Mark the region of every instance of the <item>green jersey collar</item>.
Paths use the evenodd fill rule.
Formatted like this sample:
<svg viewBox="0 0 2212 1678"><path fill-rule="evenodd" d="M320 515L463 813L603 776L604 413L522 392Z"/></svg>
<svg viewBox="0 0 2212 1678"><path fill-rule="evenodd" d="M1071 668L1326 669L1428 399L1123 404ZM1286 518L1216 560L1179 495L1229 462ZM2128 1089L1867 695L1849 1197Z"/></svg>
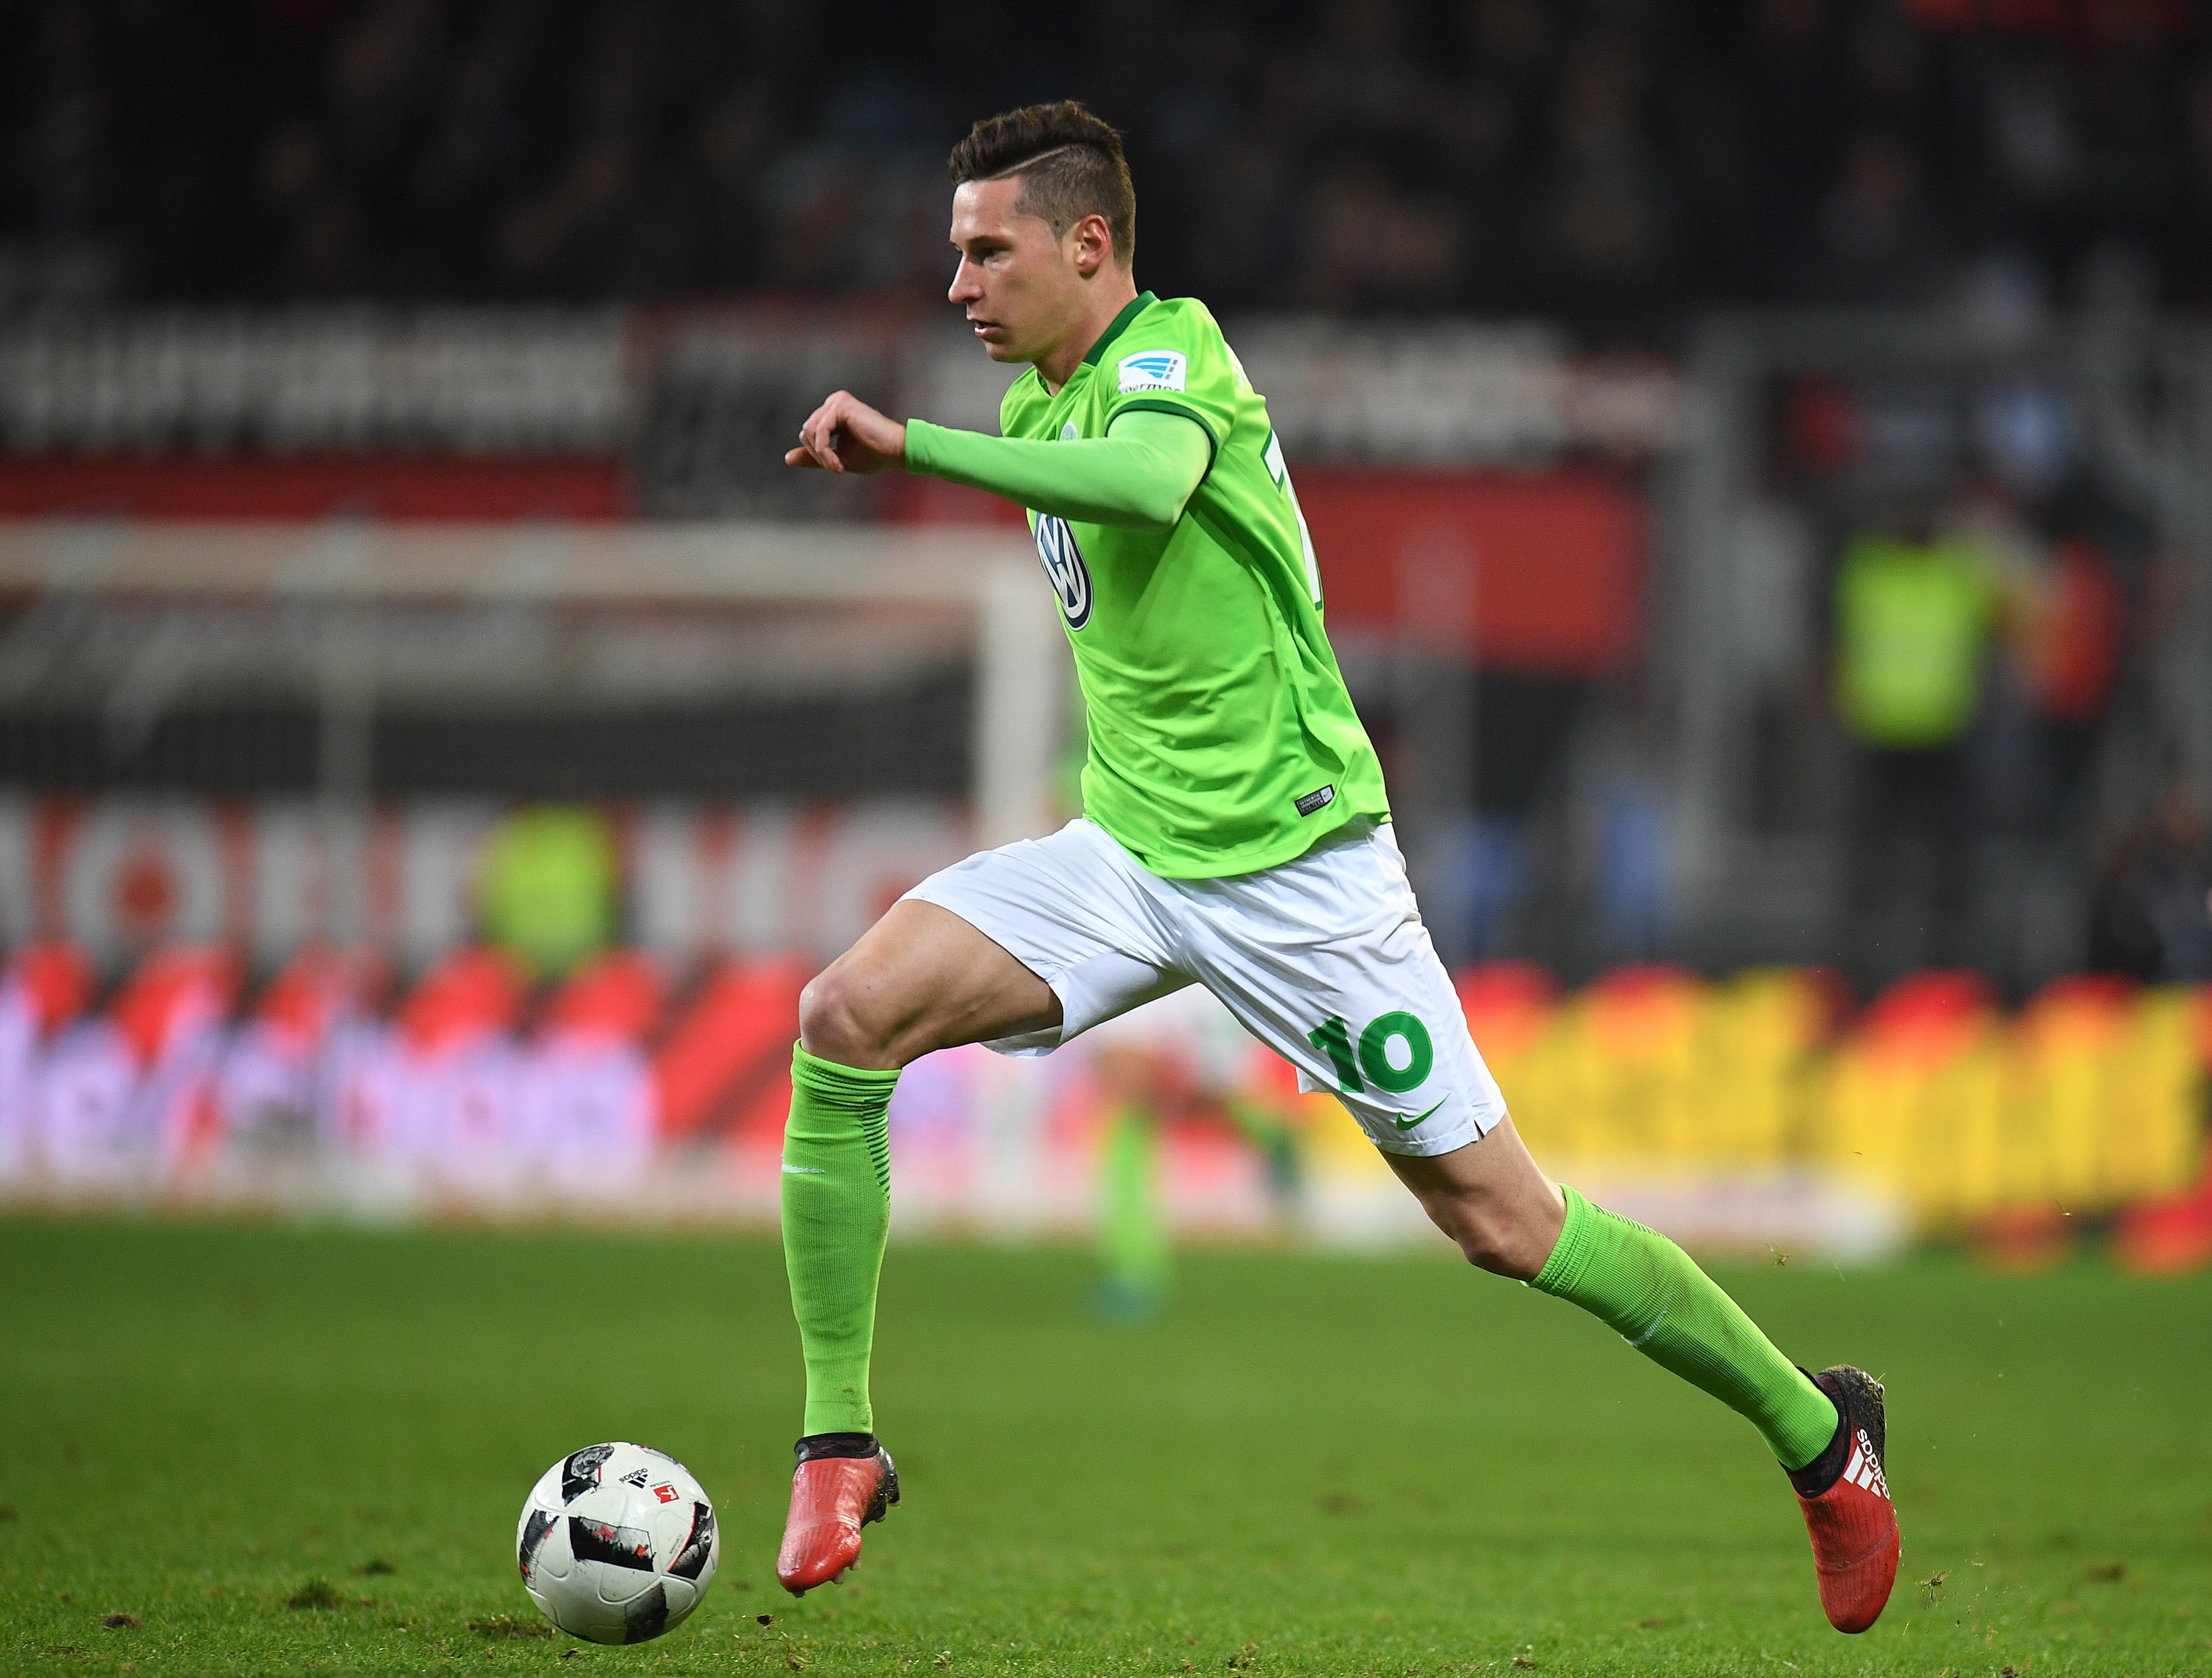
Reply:
<svg viewBox="0 0 2212 1678"><path fill-rule="evenodd" d="M1083 365L1097 366L1108 347L1121 334L1139 314L1158 301L1155 294L1147 290L1141 293L1121 311L1083 358Z"/></svg>

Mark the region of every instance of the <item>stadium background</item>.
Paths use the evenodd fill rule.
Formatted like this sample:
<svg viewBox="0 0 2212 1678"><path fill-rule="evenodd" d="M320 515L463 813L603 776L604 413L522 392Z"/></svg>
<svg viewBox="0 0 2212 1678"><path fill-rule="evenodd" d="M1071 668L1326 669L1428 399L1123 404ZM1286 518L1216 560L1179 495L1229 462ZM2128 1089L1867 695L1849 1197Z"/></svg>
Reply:
<svg viewBox="0 0 2212 1678"><path fill-rule="evenodd" d="M944 149L977 112L1073 93L1127 128L1140 196L1139 283L1209 301L1272 404L1323 566L1332 634L1385 759L1427 918L1531 1145L1612 1202L1700 1243L1867 1255L1961 1233L2021 1263L2056 1255L2108 1216L2130 1262L2171 1268L2212 1256L2201 1172L2203 1076L2212 1055L2212 35L2185 0L1268 6L886 9L863 37L793 7L580 3L17 4L0 18L0 1189L14 1200L767 1220L796 988L913 880L978 844L1049 827L1065 808L1066 660L1015 510L924 479L823 483L778 464L799 417L838 385L901 411L989 429L1002 383L943 305ZM1261 1057L1212 1077L1185 1031L1150 1042L1168 1213L1179 1229L1360 1242L1419 1236L1418 1215L1328 1103L1296 1098ZM963 1050L910 1075L893 1117L905 1225L1033 1234L1089 1227L1113 1101L1085 1054L1019 1067ZM1923 654L1971 684L1969 712L1900 745L1839 704L1852 562L1905 548L1980 580L1987 610ZM1289 1123L1303 1161L1291 1194L1231 1118L1231 1096Z"/></svg>

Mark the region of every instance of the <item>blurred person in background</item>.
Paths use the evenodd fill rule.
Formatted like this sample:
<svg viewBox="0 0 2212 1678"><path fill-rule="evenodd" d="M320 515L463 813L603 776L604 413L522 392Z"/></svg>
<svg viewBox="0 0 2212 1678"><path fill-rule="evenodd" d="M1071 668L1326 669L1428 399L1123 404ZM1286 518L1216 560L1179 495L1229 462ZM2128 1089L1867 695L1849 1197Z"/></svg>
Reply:
<svg viewBox="0 0 2212 1678"><path fill-rule="evenodd" d="M1888 530L1863 533L1845 550L1833 585L1831 674L1834 709L1856 748L1858 787L1851 838L1848 897L1854 977L1869 990L1918 962L1949 964L1960 958L1970 826L1964 743L1979 709L1999 604L1990 568L1972 545L1937 533L1931 508L1916 503Z"/></svg>
<svg viewBox="0 0 2212 1678"><path fill-rule="evenodd" d="M620 863L614 836L605 818L588 807L540 805L514 812L494 828L478 857L476 897L478 918L487 941L514 958L539 983L562 978L611 944L619 928Z"/></svg>
<svg viewBox="0 0 2212 1678"><path fill-rule="evenodd" d="M1157 1312L1171 1287L1173 1265L1162 1138L1167 1124L1181 1118L1218 1118L1230 1123L1262 1160L1273 1211L1285 1216L1293 1207L1301 1177L1293 1121L1266 1091L1260 1066L1267 1053L1203 986L1194 985L1094 1028L1082 1040L1090 1051L1090 1069L1106 1112L1099 1164L1101 1281L1097 1298L1099 1313L1109 1321L1139 1321Z"/></svg>
<svg viewBox="0 0 2212 1678"><path fill-rule="evenodd" d="M1972 827L1978 836L2010 836L2047 842L2069 842L2079 836L2085 783L2117 686L2124 654L2128 615L2124 581L2100 532L2079 506L2046 495L2035 502L1993 491L1971 501L1951 533L1981 561L2001 605L1996 641L1967 749Z"/></svg>
<svg viewBox="0 0 2212 1678"><path fill-rule="evenodd" d="M2037 830L2048 834L2072 829L2080 793L2115 690L2124 652L2124 608L2120 576L2103 545L2086 533L2065 535L2052 547L2021 612L2016 632L2019 655L2036 732L2037 769L2033 814Z"/></svg>
<svg viewBox="0 0 2212 1678"><path fill-rule="evenodd" d="M2119 973L2146 983L2194 983L2212 981L2212 828L2203 799L2187 785L2177 782L2166 788L2149 819L2113 844L2099 876L2090 912L2087 965L2093 970Z"/></svg>
<svg viewBox="0 0 2212 1678"><path fill-rule="evenodd" d="M2021 725L2012 761L1984 766L2001 772L1986 792L2013 829L2049 840L2076 829L2082 786L2117 689L2125 655L2132 594L2126 572L2139 569L2142 537L2134 520L2105 495L2081 461L2081 423L2065 392L2039 369L2027 365L1995 380L1979 397L1974 416L1978 453L1987 479L1972 516L1977 541L2003 565L2008 604L2008 691Z"/></svg>

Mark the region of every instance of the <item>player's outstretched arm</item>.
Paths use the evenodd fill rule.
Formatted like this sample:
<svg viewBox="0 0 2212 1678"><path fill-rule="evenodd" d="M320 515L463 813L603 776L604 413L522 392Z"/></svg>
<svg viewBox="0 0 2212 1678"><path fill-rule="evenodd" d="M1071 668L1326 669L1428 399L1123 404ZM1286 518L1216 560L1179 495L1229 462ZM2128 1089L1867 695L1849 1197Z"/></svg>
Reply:
<svg viewBox="0 0 2212 1678"><path fill-rule="evenodd" d="M844 391L828 398L802 426L800 446L786 452L786 464L799 468L870 474L894 465L999 495L1042 514L1128 529L1164 532L1172 528L1211 466L1214 445L1197 423L1173 415L1141 410L1119 415L1105 439L1061 441L1000 438L916 422L895 423Z"/></svg>
<svg viewBox="0 0 2212 1678"><path fill-rule="evenodd" d="M1210 468L1213 453L1212 439L1196 422L1173 415L1139 410L1116 416L1106 438L1066 441L1000 438L912 421L907 429L906 469L997 494L1038 513L1083 522L1152 532L1171 530Z"/></svg>
<svg viewBox="0 0 2212 1678"><path fill-rule="evenodd" d="M872 473L903 462L907 453L906 426L886 416L843 390L833 393L801 426L799 446L786 452L787 465L838 472Z"/></svg>

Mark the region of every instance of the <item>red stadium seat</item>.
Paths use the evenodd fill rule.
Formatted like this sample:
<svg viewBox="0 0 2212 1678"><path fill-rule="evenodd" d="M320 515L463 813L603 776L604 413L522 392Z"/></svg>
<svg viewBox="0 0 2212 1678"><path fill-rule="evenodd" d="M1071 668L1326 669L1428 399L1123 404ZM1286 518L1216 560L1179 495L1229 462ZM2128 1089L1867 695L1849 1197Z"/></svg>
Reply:
<svg viewBox="0 0 2212 1678"><path fill-rule="evenodd" d="M792 958L727 963L711 975L655 1058L663 1139L678 1140L713 1132L750 1132L769 1121L780 1129L789 1099L788 1061L796 1033L799 996L811 970Z"/></svg>
<svg viewBox="0 0 2212 1678"><path fill-rule="evenodd" d="M396 1023L415 1053L428 1055L460 1038L484 1031L510 1029L519 1017L526 992L522 975L509 958L492 949L471 946L455 951L434 965L420 979L398 1011Z"/></svg>
<svg viewBox="0 0 2212 1678"><path fill-rule="evenodd" d="M1510 1057L1521 1052L1540 1036L1558 1005L1558 987L1547 971L1532 962L1492 962L1462 969L1453 981L1471 1035L1485 1055Z"/></svg>
<svg viewBox="0 0 2212 1678"><path fill-rule="evenodd" d="M542 1032L570 1031L616 1039L641 1042L652 1031L667 1006L666 986L659 968L650 958L635 951L611 952L592 961L569 978L552 997L539 1026Z"/></svg>
<svg viewBox="0 0 2212 1678"><path fill-rule="evenodd" d="M239 964L231 951L217 946L187 946L159 951L144 959L112 1002L109 1013L143 1068L152 1068L188 1034L221 1021L235 1005L239 986Z"/></svg>
<svg viewBox="0 0 2212 1678"><path fill-rule="evenodd" d="M17 950L9 962L4 983L19 988L24 1001L34 1011L38 1035L46 1038L80 1015L89 1002L94 985L92 965L77 946L66 941L52 940L27 945Z"/></svg>
<svg viewBox="0 0 2212 1678"><path fill-rule="evenodd" d="M1869 1006L1857 1023L1857 1037L1878 1051L1932 1065L1960 1051L1980 1036L1995 1021L1996 1000L1987 982L1979 974L1969 971L1935 970L1910 975L1894 982Z"/></svg>
<svg viewBox="0 0 2212 1678"><path fill-rule="evenodd" d="M306 1045L318 1043L341 1013L368 1004L378 987L372 964L366 958L349 958L321 947L311 947L295 956L267 985L253 1009L254 1022L288 1042Z"/></svg>

